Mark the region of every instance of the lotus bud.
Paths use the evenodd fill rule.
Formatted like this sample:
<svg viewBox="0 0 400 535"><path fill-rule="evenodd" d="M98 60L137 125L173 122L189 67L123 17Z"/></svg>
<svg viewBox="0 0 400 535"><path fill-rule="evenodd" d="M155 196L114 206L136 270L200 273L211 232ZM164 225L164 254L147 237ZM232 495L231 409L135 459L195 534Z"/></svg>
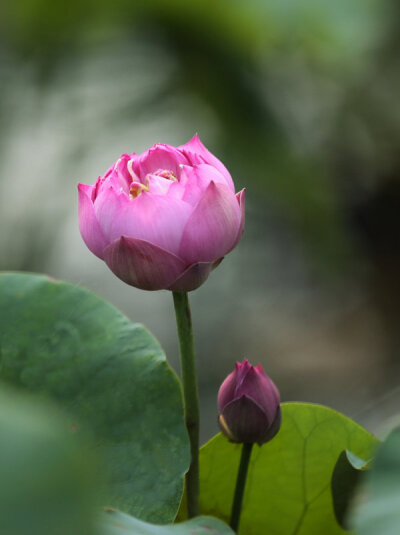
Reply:
<svg viewBox="0 0 400 535"><path fill-rule="evenodd" d="M140 154L123 154L94 185L79 184L79 226L84 242L93 253L105 262L114 274L128 284L146 290L156 290L165 289L183 292L193 291L206 281L211 271L219 265L223 257L237 245L243 233L245 214L245 190L236 193L232 177L226 168L202 143L197 135L191 141L178 147L159 143Z"/></svg>
<svg viewBox="0 0 400 535"><path fill-rule="evenodd" d="M269 441L277 434L280 428L281 422L280 393L274 383L266 374L261 365L254 367L246 359L241 363L237 363L233 372L229 374L220 387L218 395L219 423L221 430L231 441L239 443L256 443L260 445Z"/></svg>

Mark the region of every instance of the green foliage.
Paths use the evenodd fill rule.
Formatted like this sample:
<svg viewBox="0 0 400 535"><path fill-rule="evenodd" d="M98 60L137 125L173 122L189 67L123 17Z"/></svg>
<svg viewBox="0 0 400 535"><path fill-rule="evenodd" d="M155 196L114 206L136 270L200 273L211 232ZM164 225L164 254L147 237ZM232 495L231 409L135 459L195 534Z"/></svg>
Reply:
<svg viewBox="0 0 400 535"><path fill-rule="evenodd" d="M89 291L63 282L52 281L43 276L20 274L2 274L0 278L0 322L2 326L0 364L0 380L52 399L69 412L69 428L78 436L89 432L95 436L96 453L102 456L105 476L108 482L107 493L102 503L127 511L144 520L163 523L174 519L182 495L183 477L189 465L188 439L184 424L180 385L157 342L143 326L132 323L117 310Z"/></svg>
<svg viewBox="0 0 400 535"><path fill-rule="evenodd" d="M101 523L102 526L101 535L226 535L233 534L232 530L226 525L217 519L208 517L198 517L189 521L179 524L163 526L149 524L141 521L115 510L107 510L103 515Z"/></svg>
<svg viewBox="0 0 400 535"><path fill-rule="evenodd" d="M353 454L348 450L343 450L339 456L334 469L331 482L331 486L333 501L334 513L339 524L344 528L348 528L347 521L347 513L350 506L356 490L360 482L361 475L366 469L370 468L370 463L363 460Z"/></svg>
<svg viewBox="0 0 400 535"><path fill-rule="evenodd" d="M367 493L367 497L353 516L351 520L357 530L357 535L397 535L400 531L400 430L396 429L390 435L378 451L372 469L368 475L367 483L364 489Z"/></svg>
<svg viewBox="0 0 400 535"><path fill-rule="evenodd" d="M371 458L378 440L362 427L347 417L327 407L303 403L284 403L282 407L282 426L277 436L269 443L253 449L245 492L239 534L258 535L263 532L278 535L336 535L344 532L335 519L331 489L331 477L339 455L345 449L349 449L361 458ZM200 454L200 505L202 514L210 514L228 522L240 455L241 445L230 443L223 434L218 434L203 447ZM179 517L184 518L184 503Z"/></svg>
<svg viewBox="0 0 400 535"><path fill-rule="evenodd" d="M0 393L0 529L2 535L94 535L94 465L88 451L80 447L68 426L68 421L56 411L50 410L28 397L18 396L13 392L2 389Z"/></svg>

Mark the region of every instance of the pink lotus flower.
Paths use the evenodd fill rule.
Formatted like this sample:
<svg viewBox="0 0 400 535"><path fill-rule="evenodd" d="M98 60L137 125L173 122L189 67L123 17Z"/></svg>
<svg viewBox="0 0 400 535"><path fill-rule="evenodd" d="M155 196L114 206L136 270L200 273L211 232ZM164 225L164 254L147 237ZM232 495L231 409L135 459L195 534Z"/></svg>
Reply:
<svg viewBox="0 0 400 535"><path fill-rule="evenodd" d="M179 147L162 144L156 144L141 154L125 154L93 185L79 184L79 224L81 234L88 248L108 265L115 275L128 284L146 290L167 289L177 291L191 291L200 286L227 253L236 246L242 235L244 224L245 190L236 194L231 176L223 164L207 150L196 134L191 141Z"/></svg>
<svg viewBox="0 0 400 535"><path fill-rule="evenodd" d="M219 420L221 430L232 442L247 443L252 443L256 442L260 445L272 439L280 429L281 421L280 396L279 392L272 380L265 373L261 365L254 367L246 359L241 363L237 363L234 371L228 375L220 387L218 395L218 404L220 413Z"/></svg>

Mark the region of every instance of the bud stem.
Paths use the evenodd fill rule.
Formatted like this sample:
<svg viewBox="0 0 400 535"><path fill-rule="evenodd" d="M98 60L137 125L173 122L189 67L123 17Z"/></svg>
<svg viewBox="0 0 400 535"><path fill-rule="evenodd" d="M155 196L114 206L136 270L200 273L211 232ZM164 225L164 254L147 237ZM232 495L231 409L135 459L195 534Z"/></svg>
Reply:
<svg viewBox="0 0 400 535"><path fill-rule="evenodd" d="M243 498L246 482L247 475L253 444L254 443L244 443L242 447L240 463L237 476L235 492L232 506L230 524L230 526L237 534L239 525Z"/></svg>
<svg viewBox="0 0 400 535"><path fill-rule="evenodd" d="M184 399L185 421L189 436L191 453L191 463L185 479L188 517L191 518L199 515L199 425L200 416L195 355L194 348L191 315L187 292L173 292L173 295L180 351L181 369Z"/></svg>

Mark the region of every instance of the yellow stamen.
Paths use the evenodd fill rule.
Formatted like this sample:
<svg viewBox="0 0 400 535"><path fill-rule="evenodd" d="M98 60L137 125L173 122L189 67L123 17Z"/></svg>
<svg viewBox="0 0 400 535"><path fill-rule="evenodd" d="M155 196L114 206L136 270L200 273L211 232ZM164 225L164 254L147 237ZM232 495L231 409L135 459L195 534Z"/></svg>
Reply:
<svg viewBox="0 0 400 535"><path fill-rule="evenodd" d="M138 197L143 191L149 191L149 188L143 184L136 182L131 184L130 189L130 199L134 199Z"/></svg>
<svg viewBox="0 0 400 535"><path fill-rule="evenodd" d="M232 440L234 440L234 438L222 414L220 414L219 417L219 422L221 426L221 428L225 431L227 436Z"/></svg>
<svg viewBox="0 0 400 535"><path fill-rule="evenodd" d="M173 172L168 170L164 170L158 175L161 176L163 178L174 181L177 181L177 178Z"/></svg>

